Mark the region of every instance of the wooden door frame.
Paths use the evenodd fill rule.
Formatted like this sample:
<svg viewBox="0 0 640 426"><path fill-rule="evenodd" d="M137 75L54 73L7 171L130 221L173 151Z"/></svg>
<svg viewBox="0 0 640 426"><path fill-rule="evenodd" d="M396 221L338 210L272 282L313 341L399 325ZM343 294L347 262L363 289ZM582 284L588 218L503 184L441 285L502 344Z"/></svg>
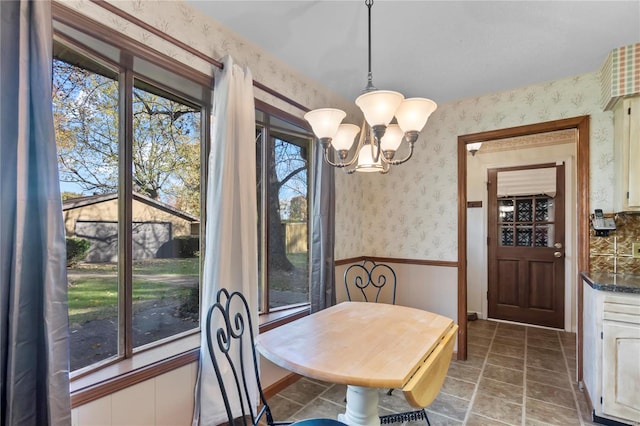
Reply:
<svg viewBox="0 0 640 426"><path fill-rule="evenodd" d="M578 272L589 270L589 147L590 117L585 115L577 117L496 130L458 136L458 321L459 327L458 336L457 359L462 360L467 360L467 154L466 145L471 143L497 140L562 130L577 129L576 153L577 171L577 264ZM578 381L582 380L582 287L577 276L577 357Z"/></svg>

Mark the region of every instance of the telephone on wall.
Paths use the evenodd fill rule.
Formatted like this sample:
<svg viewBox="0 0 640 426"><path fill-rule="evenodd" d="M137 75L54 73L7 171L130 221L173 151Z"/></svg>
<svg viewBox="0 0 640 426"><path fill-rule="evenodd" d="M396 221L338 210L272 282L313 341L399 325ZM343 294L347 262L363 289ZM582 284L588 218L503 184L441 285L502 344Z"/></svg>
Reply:
<svg viewBox="0 0 640 426"><path fill-rule="evenodd" d="M592 221L592 225L596 233L596 236L608 236L609 231L617 229L616 228L615 220L612 218L605 218L601 209L596 209Z"/></svg>

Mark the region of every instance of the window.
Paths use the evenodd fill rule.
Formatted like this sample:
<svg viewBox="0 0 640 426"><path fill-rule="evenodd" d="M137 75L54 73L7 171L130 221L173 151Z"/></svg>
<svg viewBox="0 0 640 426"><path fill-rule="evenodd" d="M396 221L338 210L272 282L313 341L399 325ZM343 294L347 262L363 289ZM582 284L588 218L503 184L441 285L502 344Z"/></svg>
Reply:
<svg viewBox="0 0 640 426"><path fill-rule="evenodd" d="M202 182L203 120L208 110L206 103L186 93L207 93L198 85L136 57L121 52L109 58L109 49L90 49L92 41L87 35L84 47L58 38L54 41L53 103L60 181L67 240L68 259L71 371L91 369L99 363L132 356L136 352L199 329L200 271L200 235Z"/></svg>
<svg viewBox="0 0 640 426"><path fill-rule="evenodd" d="M260 246L259 251L260 277L259 307L262 314L287 307L300 306L309 303L309 261L310 225L309 208L311 199L310 188L311 145L313 137L304 129L263 112L257 112L256 149L257 159L259 235Z"/></svg>

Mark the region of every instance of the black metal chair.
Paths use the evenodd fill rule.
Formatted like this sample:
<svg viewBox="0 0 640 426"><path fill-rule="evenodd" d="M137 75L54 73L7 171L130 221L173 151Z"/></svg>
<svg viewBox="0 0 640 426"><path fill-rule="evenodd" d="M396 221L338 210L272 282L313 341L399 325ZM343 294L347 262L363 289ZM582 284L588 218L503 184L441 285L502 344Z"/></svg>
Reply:
<svg viewBox="0 0 640 426"><path fill-rule="evenodd" d="M373 302L378 303L390 300L391 304L395 304L396 298L396 293L397 277L395 271L388 264L378 263L372 260L365 260L360 264L355 264L350 266L345 270L344 277L344 282L348 301L356 301ZM424 419L430 425L425 409L412 411L382 416L380 418L382 424L415 421ZM392 395L394 389L389 389L386 395Z"/></svg>
<svg viewBox="0 0 640 426"><path fill-rule="evenodd" d="M208 310L206 318L206 335L208 350L212 360L217 380L223 399L228 419L228 426L256 426L264 417L268 426L288 425L293 424L299 426L347 426L337 420L329 419L310 419L297 422L274 422L271 410L264 395L259 377L258 356L256 351L251 316L248 304L243 294L237 291L231 293L224 287L217 292L216 301ZM255 381L259 395L252 395L251 385ZM231 372L232 377L225 380L224 371ZM234 417L233 411L242 415ZM250 362L250 367L244 364Z"/></svg>
<svg viewBox="0 0 640 426"><path fill-rule="evenodd" d="M362 264L355 264L348 267L344 274L344 281L348 301L382 302L391 299L391 304L395 304L396 292L396 282L397 280L395 272L388 264L378 263L372 260L364 260Z"/></svg>

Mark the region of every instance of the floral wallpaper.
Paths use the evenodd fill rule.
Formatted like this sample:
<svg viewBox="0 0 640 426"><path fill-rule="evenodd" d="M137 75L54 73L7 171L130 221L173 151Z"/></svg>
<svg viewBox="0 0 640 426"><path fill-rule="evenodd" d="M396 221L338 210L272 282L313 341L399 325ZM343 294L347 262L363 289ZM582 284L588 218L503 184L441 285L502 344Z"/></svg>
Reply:
<svg viewBox="0 0 640 426"><path fill-rule="evenodd" d="M466 134L582 115L591 115L591 204L601 206L605 211L613 209L613 128L611 112L603 112L599 104L601 92L599 74L595 72L578 76L439 105L416 144L413 160L393 169L388 175L356 174L348 176L336 169L336 233L335 258L340 259L364 255L415 259L457 261L457 136ZM355 104L330 91L183 2L156 0L109 0L111 4L216 59L232 54L237 64L250 67L254 79L309 108L334 106L348 111L347 122L360 122ZM55 0L205 73L212 75L211 65L88 0ZM256 97L298 117L304 112L256 88Z"/></svg>
<svg viewBox="0 0 640 426"><path fill-rule="evenodd" d="M387 175L356 176L360 181L361 192L359 204L353 200L338 199L336 203L336 215L341 222L341 229L361 230L352 233L338 234L336 245L336 258L348 257L355 253L374 256L429 260L457 261L457 137L461 135L583 115L591 115L590 130L590 202L610 212L613 208L613 117L611 112L603 112L600 105L600 81L598 72L559 80L515 89L440 105L428 122L417 143L413 159L395 168ZM357 233L361 234L360 246L349 240Z"/></svg>

